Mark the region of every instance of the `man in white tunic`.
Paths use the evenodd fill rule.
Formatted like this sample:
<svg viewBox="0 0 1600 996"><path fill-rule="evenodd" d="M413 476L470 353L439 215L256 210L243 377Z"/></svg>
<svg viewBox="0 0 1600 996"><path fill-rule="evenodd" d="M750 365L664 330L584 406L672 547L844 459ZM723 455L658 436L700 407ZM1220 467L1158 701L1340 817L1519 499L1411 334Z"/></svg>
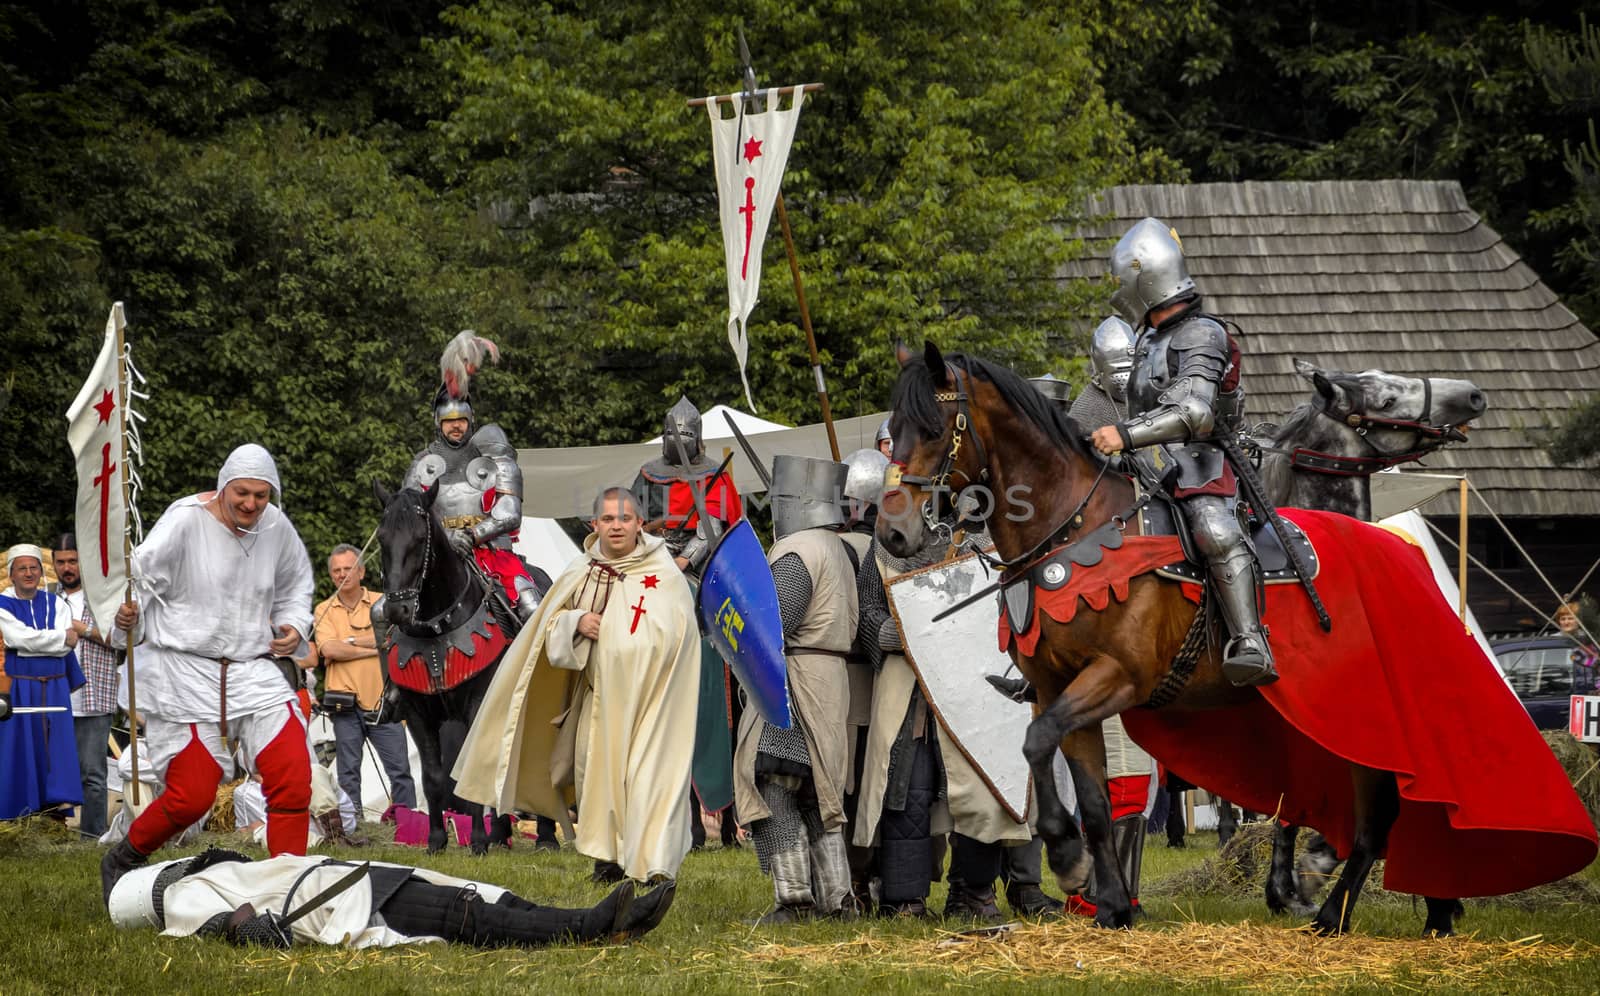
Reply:
<svg viewBox="0 0 1600 996"><path fill-rule="evenodd" d="M264 447L248 443L232 451L218 475L217 490L181 498L170 505L132 558L139 603L126 604L117 615L118 629L131 632L136 651L138 704L146 720L150 764L166 786L102 862L103 887L109 896L110 884L208 811L225 772L231 775L236 759L252 774L260 774L267 803L267 847L272 854L305 854L311 779L307 737L294 694L275 664L274 657L305 657L312 624L313 575L305 547L287 516L270 499L281 490L276 464Z"/></svg>
<svg viewBox="0 0 1600 996"><path fill-rule="evenodd" d="M577 850L595 859L597 881L674 877L691 844L689 822L683 818L688 798L699 689L700 645L691 590L662 538L645 534L637 500L626 488L611 488L598 499L584 553L561 574L503 658L453 770L457 796L508 812L515 810L564 820L569 803L578 807Z"/></svg>
<svg viewBox="0 0 1600 996"><path fill-rule="evenodd" d="M283 855L259 862L234 852L213 848L198 856L151 865L125 874L114 884L107 903L113 924L125 928L154 927L169 936L220 936L234 942L284 948L298 941L361 949L443 940L483 947L532 947L553 943L639 937L660 923L672 902L675 887L671 882L635 900L633 882L623 883L597 905L584 909L562 909L533 903L492 884L459 879L412 866L373 862L365 866L327 858Z"/></svg>

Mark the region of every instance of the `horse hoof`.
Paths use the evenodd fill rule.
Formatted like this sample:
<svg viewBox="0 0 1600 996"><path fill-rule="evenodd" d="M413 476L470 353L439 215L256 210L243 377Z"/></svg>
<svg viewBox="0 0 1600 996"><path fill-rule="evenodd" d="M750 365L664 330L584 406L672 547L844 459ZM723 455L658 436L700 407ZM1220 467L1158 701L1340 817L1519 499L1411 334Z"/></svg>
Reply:
<svg viewBox="0 0 1600 996"><path fill-rule="evenodd" d="M1434 927L1425 927L1422 933L1423 938L1444 938L1456 936L1453 927L1436 928Z"/></svg>
<svg viewBox="0 0 1600 996"><path fill-rule="evenodd" d="M1343 926L1335 919L1330 923L1320 915L1311 922L1311 929L1318 935L1328 937L1337 936L1343 933Z"/></svg>
<svg viewBox="0 0 1600 996"><path fill-rule="evenodd" d="M485 841L474 841L470 843L469 850L472 855L481 857L487 855L489 848L489 844L486 839Z"/></svg>
<svg viewBox="0 0 1600 996"><path fill-rule="evenodd" d="M447 838L445 832L441 831L436 834L432 833L429 834L427 846L427 853L432 854L436 854L444 851L447 845Z"/></svg>
<svg viewBox="0 0 1600 996"><path fill-rule="evenodd" d="M1103 906L1097 911L1093 923L1098 928L1131 930L1133 918L1131 909L1127 911L1114 914Z"/></svg>

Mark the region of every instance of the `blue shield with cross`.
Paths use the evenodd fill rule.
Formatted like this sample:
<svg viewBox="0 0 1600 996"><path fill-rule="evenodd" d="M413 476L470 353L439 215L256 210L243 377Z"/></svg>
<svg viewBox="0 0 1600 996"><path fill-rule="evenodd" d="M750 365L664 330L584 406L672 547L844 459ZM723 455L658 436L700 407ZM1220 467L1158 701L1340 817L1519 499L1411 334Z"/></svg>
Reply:
<svg viewBox="0 0 1600 996"><path fill-rule="evenodd" d="M775 584L763 549L748 521L741 520L723 535L704 568L698 598L699 615L708 638L739 679L750 702L768 723L787 730L792 724L781 616Z"/></svg>

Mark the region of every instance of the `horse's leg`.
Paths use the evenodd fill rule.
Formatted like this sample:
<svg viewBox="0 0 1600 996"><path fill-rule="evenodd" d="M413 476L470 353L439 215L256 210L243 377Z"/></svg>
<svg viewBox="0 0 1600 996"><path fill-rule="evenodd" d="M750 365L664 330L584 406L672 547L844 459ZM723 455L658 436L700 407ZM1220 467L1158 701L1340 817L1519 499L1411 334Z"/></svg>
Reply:
<svg viewBox="0 0 1600 996"><path fill-rule="evenodd" d="M1232 804L1220 796L1213 795L1213 802L1218 816L1218 838L1219 850L1226 847L1228 843L1237 832L1239 824L1238 817Z"/></svg>
<svg viewBox="0 0 1600 996"><path fill-rule="evenodd" d="M1023 751L1029 765L1039 810L1036 830L1045 844L1050 866L1057 876L1059 886L1066 895L1080 893L1088 881L1090 869L1089 859L1083 848L1077 824L1062 802L1056 787L1054 761L1064 736L1064 710L1057 711L1056 704L1068 701L1063 697L1040 711L1030 723L1025 735Z"/></svg>
<svg viewBox="0 0 1600 996"><path fill-rule="evenodd" d="M470 720L448 718L440 726L439 733L440 753L445 781L454 806L471 820L470 849L472 854L481 856L487 853L489 840L484 824L484 808L481 804L460 798L454 794L455 780L448 775L453 769L465 739ZM444 693L448 696L457 693L453 692Z"/></svg>
<svg viewBox="0 0 1600 996"><path fill-rule="evenodd" d="M1427 916L1423 931L1423 937L1434 936L1439 937L1452 936L1454 932L1454 921L1464 910L1459 900L1424 897L1427 911Z"/></svg>
<svg viewBox="0 0 1600 996"><path fill-rule="evenodd" d="M1266 902L1270 911L1275 914L1281 914L1289 911L1296 906L1294 875L1294 850L1299 831L1298 826L1280 824L1275 830L1268 876L1265 887Z"/></svg>
<svg viewBox="0 0 1600 996"><path fill-rule="evenodd" d="M1073 779L1088 852L1092 857L1097 911L1095 921L1097 926L1127 928L1132 926L1133 914L1131 899L1114 844L1110 803L1105 786L1103 742L1096 729L1077 730L1067 738L1071 746L1065 760Z"/></svg>
<svg viewBox="0 0 1600 996"><path fill-rule="evenodd" d="M417 745L423 773L423 792L428 804L429 832L427 849L429 853L437 853L443 850L448 842L444 822L444 814L451 801L451 787L446 769L441 758L438 732L431 718L418 715L413 711L411 720L407 725Z"/></svg>
<svg viewBox="0 0 1600 996"><path fill-rule="evenodd" d="M1314 832L1301 856L1296 863L1295 888L1301 904L1309 910L1315 898L1331 877L1340 862L1337 854L1320 832Z"/></svg>
<svg viewBox="0 0 1600 996"><path fill-rule="evenodd" d="M1355 807L1355 835L1351 853L1339 878L1311 925L1321 934L1338 934L1348 929L1352 910L1374 863L1384 852L1389 832L1398 816L1399 794L1393 773L1356 765L1351 765Z"/></svg>
<svg viewBox="0 0 1600 996"><path fill-rule="evenodd" d="M1131 924L1132 910L1111 840L1109 800L1104 789L1104 746L1097 733L1091 738L1075 738L1069 747L1067 737L1135 704L1135 688L1125 679L1123 667L1109 657L1099 657L1086 666L1054 701L1044 702L1045 689L1036 683L1041 693L1039 710L1026 732L1023 749L1030 766L1040 813L1037 827L1062 890L1068 894L1080 893L1091 869L1082 834L1056 792L1052 767L1057 750L1066 755L1095 862L1101 867L1096 879L1097 924L1126 927Z"/></svg>

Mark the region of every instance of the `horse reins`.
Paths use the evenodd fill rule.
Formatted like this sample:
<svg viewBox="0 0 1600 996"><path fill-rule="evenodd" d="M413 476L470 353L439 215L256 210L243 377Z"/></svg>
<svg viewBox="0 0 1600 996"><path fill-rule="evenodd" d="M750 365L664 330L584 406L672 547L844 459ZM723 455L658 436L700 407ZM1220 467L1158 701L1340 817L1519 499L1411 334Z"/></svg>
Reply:
<svg viewBox="0 0 1600 996"><path fill-rule="evenodd" d="M1423 377L1424 404L1422 412L1416 420L1395 419L1372 415L1354 404L1343 410L1334 407L1325 397L1318 395L1317 413L1352 429L1374 453L1366 456L1347 456L1299 447L1292 450L1260 446L1261 451L1288 455L1291 468L1331 476L1365 476L1401 464L1420 460L1433 451L1425 447L1401 452L1383 451L1369 436L1370 431L1388 429L1417 433L1419 441L1460 442L1466 438L1455 425L1437 426L1429 422L1432 400L1431 378Z"/></svg>
<svg viewBox="0 0 1600 996"><path fill-rule="evenodd" d="M930 476L904 474L904 461L892 461L886 490L905 482L937 493L941 490L951 490L949 480L952 473L960 473L967 483L987 484L990 479L986 449L979 434L971 427L970 401L967 385L971 371L947 362L946 366L954 383L954 390L932 393L935 403L953 403L957 405L950 445L936 471ZM1071 532L1083 526L1082 512L1094 495L1110 466L1109 462L1102 461L1100 472L1075 508L1037 544L1015 558L1002 559L977 550L977 556L990 567L1005 572L1020 574L1038 560L1049 555L1058 543L1064 543ZM977 481L954 465L968 431L981 466ZM928 502L922 509L923 522L932 530L944 529L933 510L933 502Z"/></svg>
<svg viewBox="0 0 1600 996"><path fill-rule="evenodd" d="M428 512L420 504L412 503L412 511L425 520L424 534L425 538L422 565L414 579L412 587L385 593L386 599L391 602L413 601L419 609L421 588L433 564L433 553L432 530ZM411 632L421 631L433 636L439 636L451 628L451 621L464 605L472 587L469 577L469 582L445 610L426 620L416 620L404 628Z"/></svg>

